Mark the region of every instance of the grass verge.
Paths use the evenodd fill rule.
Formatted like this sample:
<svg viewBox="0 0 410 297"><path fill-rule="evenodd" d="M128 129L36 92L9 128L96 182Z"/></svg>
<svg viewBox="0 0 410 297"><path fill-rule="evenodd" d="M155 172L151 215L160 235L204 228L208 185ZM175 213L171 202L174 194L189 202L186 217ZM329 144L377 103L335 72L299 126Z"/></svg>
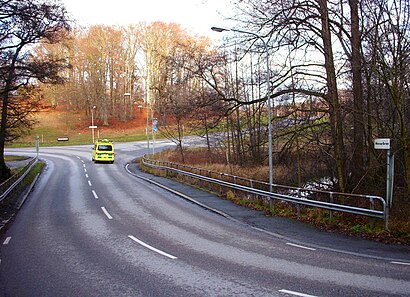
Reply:
<svg viewBox="0 0 410 297"><path fill-rule="evenodd" d="M270 210L268 201L262 197L255 196L227 189L221 189L221 187L212 185L203 181L199 181L169 173L167 176L176 179L181 182L212 192L239 205L262 211L269 216L282 216L297 219L306 223L313 225L319 229L331 232L339 232L350 236L388 243L396 243L410 246L410 205L398 201L390 214L389 226L389 230L384 230L384 220L337 212L333 212L331 217L328 210L319 209L301 205L299 210L295 204L282 201L274 200ZM237 166L214 163L203 162L199 157L201 153L197 148L192 152L186 152L184 157L186 165L213 171L241 176L245 178L263 180L267 180L267 171L265 167L253 168L241 168ZM179 163L180 159L179 153L174 151L166 151L166 152L155 154L154 159L164 161ZM141 166L142 169L147 171L152 174L165 176L164 172L158 169L153 169ZM286 176L286 168L281 166L280 170L282 175Z"/></svg>
<svg viewBox="0 0 410 297"><path fill-rule="evenodd" d="M25 192L27 191L29 187L34 181L37 175L42 172L45 165L43 162L39 161L31 170L25 177L20 184L20 185L15 188L4 200L0 202L0 228L13 217L18 211L20 207L23 202Z"/></svg>

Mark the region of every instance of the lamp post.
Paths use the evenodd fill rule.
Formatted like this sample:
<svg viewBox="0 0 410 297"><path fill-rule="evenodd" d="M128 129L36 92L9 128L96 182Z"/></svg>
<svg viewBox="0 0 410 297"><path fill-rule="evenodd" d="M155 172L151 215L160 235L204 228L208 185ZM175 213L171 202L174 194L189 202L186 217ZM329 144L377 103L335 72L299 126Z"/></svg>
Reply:
<svg viewBox="0 0 410 297"><path fill-rule="evenodd" d="M124 119L126 119L126 115L127 111L126 102L127 101L126 98L129 97L128 100L129 103L130 101L131 109L130 115L132 115L132 111L131 98L131 93L127 92L126 92L123 94L124 98L123 107L124 115Z"/></svg>
<svg viewBox="0 0 410 297"><path fill-rule="evenodd" d="M94 121L94 111L96 108L96 107L94 104L91 109L91 127L90 127L92 131L92 142L94 146L94 141L95 143L94 138L95 138L94 135L94 128L95 130Z"/></svg>
<svg viewBox="0 0 410 297"><path fill-rule="evenodd" d="M272 153L272 134L271 111L271 84L270 80L269 53L268 46L262 36L254 32L247 31L235 29L230 29L217 27L213 27L210 29L216 32L230 31L239 33L244 34L252 35L258 38L263 43L266 54L267 79L267 92L268 114L268 135L269 157L268 155L269 161L269 191L272 192L273 176L273 171L272 166L273 168ZM272 199L269 203L271 204Z"/></svg>
<svg viewBox="0 0 410 297"><path fill-rule="evenodd" d="M149 103L147 97L146 104L146 127L147 145L147 155L151 154L150 153L150 141L149 130L149 126L150 108ZM152 115L152 112L151 113Z"/></svg>

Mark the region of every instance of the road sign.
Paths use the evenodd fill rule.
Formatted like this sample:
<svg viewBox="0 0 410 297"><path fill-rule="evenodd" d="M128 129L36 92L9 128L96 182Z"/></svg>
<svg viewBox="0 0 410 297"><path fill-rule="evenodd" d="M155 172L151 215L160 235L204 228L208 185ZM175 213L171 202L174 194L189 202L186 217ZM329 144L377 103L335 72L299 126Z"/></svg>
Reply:
<svg viewBox="0 0 410 297"><path fill-rule="evenodd" d="M394 154L390 153L391 146L389 138L380 138L374 140L374 148L380 150L386 150L387 156L386 182L386 197L387 207L390 208L392 207L393 192L394 178Z"/></svg>
<svg viewBox="0 0 410 297"><path fill-rule="evenodd" d="M390 139L388 138L379 138L374 140L374 147L375 149L388 150L390 149Z"/></svg>
<svg viewBox="0 0 410 297"><path fill-rule="evenodd" d="M69 141L69 137L59 137L58 136L57 141L61 142L59 141Z"/></svg>
<svg viewBox="0 0 410 297"><path fill-rule="evenodd" d="M154 118L153 121L153 125L152 129L153 133L157 132L157 119Z"/></svg>
<svg viewBox="0 0 410 297"><path fill-rule="evenodd" d="M97 126L89 126L90 129L97 129Z"/></svg>

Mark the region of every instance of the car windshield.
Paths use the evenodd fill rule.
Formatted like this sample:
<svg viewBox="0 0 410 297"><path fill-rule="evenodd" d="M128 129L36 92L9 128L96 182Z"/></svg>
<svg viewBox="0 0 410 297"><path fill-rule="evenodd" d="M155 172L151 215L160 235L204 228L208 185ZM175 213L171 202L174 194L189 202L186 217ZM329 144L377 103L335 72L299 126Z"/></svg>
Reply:
<svg viewBox="0 0 410 297"><path fill-rule="evenodd" d="M98 148L99 151L112 151L112 146L110 145L99 145Z"/></svg>

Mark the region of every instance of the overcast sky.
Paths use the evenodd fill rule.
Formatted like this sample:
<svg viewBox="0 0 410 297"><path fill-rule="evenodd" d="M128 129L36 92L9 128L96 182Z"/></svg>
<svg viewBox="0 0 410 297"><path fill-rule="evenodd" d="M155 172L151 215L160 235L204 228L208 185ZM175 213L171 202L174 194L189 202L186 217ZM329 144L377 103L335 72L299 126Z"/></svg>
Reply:
<svg viewBox="0 0 410 297"><path fill-rule="evenodd" d="M229 0L60 0L65 6L69 13L77 20L79 24L87 26L96 24L117 25L121 25L134 24L143 21L147 22L162 21L167 23L172 22L180 24L182 28L187 30L191 33L207 36L214 38L216 33L211 31L209 27L216 26L225 26L229 23L223 19L232 11Z"/></svg>

